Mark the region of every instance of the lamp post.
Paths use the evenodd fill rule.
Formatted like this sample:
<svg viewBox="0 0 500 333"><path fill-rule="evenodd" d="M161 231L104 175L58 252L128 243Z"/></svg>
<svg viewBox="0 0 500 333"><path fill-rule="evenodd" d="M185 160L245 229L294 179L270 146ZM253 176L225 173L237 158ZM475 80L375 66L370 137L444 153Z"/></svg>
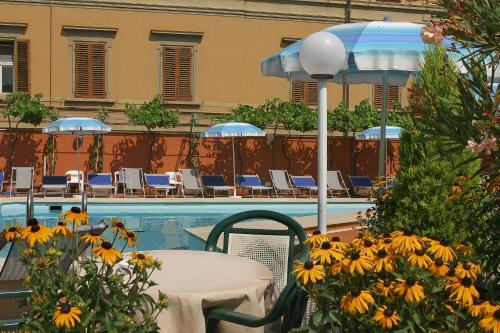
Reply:
<svg viewBox="0 0 500 333"><path fill-rule="evenodd" d="M345 48L342 42L337 36L325 31L321 31L312 34L306 38L300 48L299 57L301 65L310 76L318 81L318 183L318 227L322 234L326 234L327 230L327 191L326 187L327 179L327 83L338 71L344 67L346 56Z"/></svg>

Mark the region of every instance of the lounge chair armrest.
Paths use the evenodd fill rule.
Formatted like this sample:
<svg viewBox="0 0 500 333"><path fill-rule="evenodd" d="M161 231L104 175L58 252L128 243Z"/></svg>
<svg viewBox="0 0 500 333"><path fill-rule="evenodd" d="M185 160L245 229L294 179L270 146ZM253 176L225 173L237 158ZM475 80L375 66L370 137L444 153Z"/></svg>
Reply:
<svg viewBox="0 0 500 333"><path fill-rule="evenodd" d="M26 297L31 295L32 294L32 290L0 290L0 299L4 299L17 298Z"/></svg>
<svg viewBox="0 0 500 333"><path fill-rule="evenodd" d="M215 319L230 322L249 327L259 327L267 324L268 322L267 318L260 318L255 316L242 313L222 308L210 308L205 311L205 317L208 319Z"/></svg>

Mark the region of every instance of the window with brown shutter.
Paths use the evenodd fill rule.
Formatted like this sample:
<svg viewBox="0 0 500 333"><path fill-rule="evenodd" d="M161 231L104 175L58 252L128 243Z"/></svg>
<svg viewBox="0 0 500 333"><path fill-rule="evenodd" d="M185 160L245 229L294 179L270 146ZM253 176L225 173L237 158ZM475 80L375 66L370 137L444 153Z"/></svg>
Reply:
<svg viewBox="0 0 500 333"><path fill-rule="evenodd" d="M77 98L106 98L106 43L90 42L76 42L74 45L74 51L75 55L74 59L75 67L75 73L74 96Z"/></svg>
<svg viewBox="0 0 500 333"><path fill-rule="evenodd" d="M30 73L29 63L30 53L30 42L27 40L16 40L15 45L15 90L25 92L29 94L30 92L30 79L29 81Z"/></svg>
<svg viewBox="0 0 500 333"><path fill-rule="evenodd" d="M400 101L400 97L399 88L398 86L389 86L388 89L388 109L393 109L397 105L398 105ZM374 85L373 103L377 109L381 110L382 108L382 85Z"/></svg>
<svg viewBox="0 0 500 333"><path fill-rule="evenodd" d="M317 81L300 81L294 80L291 82L292 88L292 93L291 100L296 103L303 103L307 105L313 106L317 106L317 96L318 92Z"/></svg>
<svg viewBox="0 0 500 333"><path fill-rule="evenodd" d="M192 101L193 99L192 93L193 69L193 48L191 47L164 46L162 49L162 93L165 100L170 101Z"/></svg>

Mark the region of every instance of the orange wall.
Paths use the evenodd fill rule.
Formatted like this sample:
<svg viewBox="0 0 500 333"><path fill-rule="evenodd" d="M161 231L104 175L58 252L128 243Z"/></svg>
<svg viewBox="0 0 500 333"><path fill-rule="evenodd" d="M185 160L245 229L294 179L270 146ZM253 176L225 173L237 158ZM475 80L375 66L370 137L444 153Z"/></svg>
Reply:
<svg viewBox="0 0 500 333"><path fill-rule="evenodd" d="M316 141L314 137L280 137L275 138L275 150L273 155L272 146L263 138L235 139L236 151L236 172L242 174L257 173L265 180L269 181L269 169L286 169L293 175L310 174L316 177L317 168ZM345 177L349 175L368 175L374 178L377 174L378 143L374 141L356 141L351 138L336 137L329 139L329 150L328 169L333 170L340 169ZM104 172L115 171L123 167L141 167L146 171L148 167L150 138L142 134L113 132L104 136L105 149ZM189 138L180 134L170 134L157 137L152 156L153 172L161 173L187 167L187 159ZM211 174L224 174L228 183L232 182L231 140L201 139L199 150L200 168L202 173ZM39 132L23 131L17 136L13 159L13 166L35 166L35 182L40 183L43 165L44 147L48 136ZM60 134L57 138L57 159L55 171L56 176L63 174L68 170L76 169L76 137ZM388 145L388 171L391 172L399 168L399 141L391 141ZM88 167L89 152L93 141L91 136L85 136L80 151L80 163L85 172L90 171ZM8 133L3 131L0 135L0 169L7 168L8 140Z"/></svg>

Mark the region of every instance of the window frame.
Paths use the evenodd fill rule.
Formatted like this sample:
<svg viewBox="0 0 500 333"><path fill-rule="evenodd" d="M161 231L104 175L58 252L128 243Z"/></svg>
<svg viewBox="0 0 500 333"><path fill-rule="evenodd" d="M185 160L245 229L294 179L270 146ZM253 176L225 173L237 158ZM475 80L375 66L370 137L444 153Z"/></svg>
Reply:
<svg viewBox="0 0 500 333"><path fill-rule="evenodd" d="M292 80L294 79L290 80L290 101L297 103L301 102L308 106L313 107L317 107L318 105L318 88L317 81L315 80ZM303 93L303 97L304 95L305 99L303 99L299 102L294 100L294 93L293 84L299 82L300 82L304 84ZM310 83L314 83L316 85L316 89L315 93L316 99L314 102L310 102L308 96L310 95L309 90L310 89L309 85Z"/></svg>
<svg viewBox="0 0 500 333"><path fill-rule="evenodd" d="M163 99L169 103L191 103L195 102L195 71L195 53L196 55L195 45L191 45L183 43L162 43L160 46L160 74L159 72L160 90L159 95L161 95ZM174 100L170 100L165 97L164 92L165 91L164 84L165 81L164 76L164 70L163 53L165 48L175 48L173 49L190 48L191 50L191 71L190 86L191 100L183 100L179 99L179 93L177 90L176 99ZM177 78L176 84L177 86L179 82L179 78ZM178 64L175 66L179 66Z"/></svg>
<svg viewBox="0 0 500 333"><path fill-rule="evenodd" d="M387 86L388 90L387 110L391 110L395 107L392 104L392 100L389 99L389 95L390 89L394 87L398 89L397 96L397 100L400 105L401 105L402 101L402 87L393 85L389 85L388 88ZM373 97L372 98L372 103L380 112L383 108L382 102L383 96L382 98L383 91L381 91L380 100L381 100L380 104L380 108L378 107L376 102L377 96L377 86L381 86L382 88L380 89L384 89L382 84L373 84L372 93Z"/></svg>
<svg viewBox="0 0 500 333"><path fill-rule="evenodd" d="M17 67L16 66L16 42L17 38L1 38L0 36L0 43L5 43L7 42L12 44L12 61L9 66L12 66L12 92L13 92L17 91L16 90L16 78L17 80L16 71ZM0 62L0 96L4 96L10 93L12 93L11 92L3 92L2 88L3 84L3 79L2 66L8 66L9 64L5 65Z"/></svg>

